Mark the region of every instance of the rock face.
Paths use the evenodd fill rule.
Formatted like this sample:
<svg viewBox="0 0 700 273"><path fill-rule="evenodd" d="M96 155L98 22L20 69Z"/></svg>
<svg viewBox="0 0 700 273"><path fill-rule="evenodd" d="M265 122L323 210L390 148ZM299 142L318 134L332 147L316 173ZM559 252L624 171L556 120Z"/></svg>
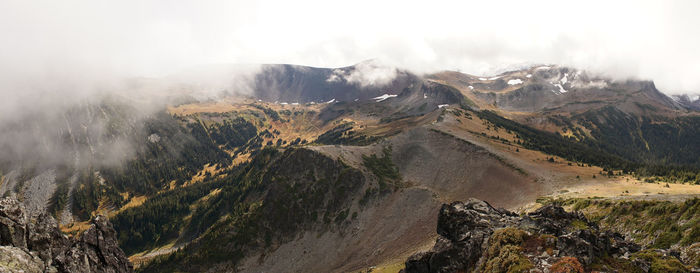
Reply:
<svg viewBox="0 0 700 273"><path fill-rule="evenodd" d="M605 269L607 265L600 260L609 259L631 261L626 264L634 265L629 256L640 250L639 246L624 239L620 234L600 231L595 223L589 222L581 213L570 213L558 206L549 205L522 217L508 211L494 208L484 201L471 199L466 202L457 202L443 205L438 217L437 232L439 236L432 250L412 255L405 263L404 273L453 272L583 272L584 268L588 270L593 267ZM607 267L611 272L614 268Z"/></svg>
<svg viewBox="0 0 700 273"><path fill-rule="evenodd" d="M0 200L0 272L133 272L133 267L122 250L118 247L115 230L104 216L98 216L92 220L90 228L77 238L69 238L60 232L55 219L46 213L42 213L35 217L29 217L23 205L13 197Z"/></svg>

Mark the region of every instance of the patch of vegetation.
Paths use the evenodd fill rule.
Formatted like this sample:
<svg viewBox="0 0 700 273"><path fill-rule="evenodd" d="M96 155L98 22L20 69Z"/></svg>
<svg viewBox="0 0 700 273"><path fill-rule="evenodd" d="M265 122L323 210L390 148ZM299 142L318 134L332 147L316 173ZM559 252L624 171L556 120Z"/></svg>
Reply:
<svg viewBox="0 0 700 273"><path fill-rule="evenodd" d="M293 239L300 230L321 230L345 227L350 214L351 198L364 184L364 176L360 171L313 151L302 149L289 149L283 152L270 148L264 148L248 163L228 173L221 181L220 193L203 201L192 213L191 219L184 230L184 237L199 238L183 249L167 256L159 258L138 270L145 272L167 272L178 271L199 272L215 263L225 263L235 266L248 252L266 249Z"/></svg>
<svg viewBox="0 0 700 273"><path fill-rule="evenodd" d="M650 267L648 273L685 273L691 271L683 265L677 258L670 256L666 256L653 250L645 250L634 254L630 257L632 261L636 259L642 260L650 264Z"/></svg>
<svg viewBox="0 0 700 273"><path fill-rule="evenodd" d="M615 201L597 198L574 198L572 199L539 199L538 203L553 203L570 207L574 210L583 212L589 219L595 222L603 228L618 232L622 234L632 234L629 238L650 249L667 249L678 246L682 248L686 248L700 241L700 199L696 198L680 202L639 200L627 201ZM696 257L693 263L700 265L700 257Z"/></svg>
<svg viewBox="0 0 700 273"><path fill-rule="evenodd" d="M69 201L70 179L72 175L74 170L65 166L60 166L56 168L56 176L55 180L57 185L57 187L55 191L52 195L49 201L49 205L47 209L54 217L57 217L61 211L63 211Z"/></svg>
<svg viewBox="0 0 700 273"><path fill-rule="evenodd" d="M136 153L135 158L115 167L104 167L100 169L101 175L120 192L128 192L134 195L151 195L156 193L173 180L180 184L188 180L206 164L217 164L221 167L228 166L230 158L228 154L221 150L212 139L203 124L197 120L181 124L169 114L162 112L145 121L144 128L133 136L133 143L136 143ZM151 135L158 135L157 140L148 140Z"/></svg>
<svg viewBox="0 0 700 273"><path fill-rule="evenodd" d="M581 230L589 230L590 228L587 224L587 223L581 220L577 219L573 220L570 224L574 229Z"/></svg>
<svg viewBox="0 0 700 273"><path fill-rule="evenodd" d="M563 257L560 259L550 267L550 273L584 273L585 271L582 265L577 258L573 257Z"/></svg>
<svg viewBox="0 0 700 273"><path fill-rule="evenodd" d="M112 205L120 206L122 201L121 195L113 188L102 183L95 170L91 168L80 170L75 188L73 190L73 196L72 211L75 216L82 221L86 221L92 218L92 213L98 209L102 200L109 201Z"/></svg>
<svg viewBox="0 0 700 273"><path fill-rule="evenodd" d="M608 107L590 112L571 118L591 131L593 138L589 137L565 118L558 119L557 124L567 124L575 136L565 137L559 134L542 131L505 118L492 111L473 111L476 115L497 127L512 131L518 139L517 143L529 149L537 150L564 158L570 161L596 165L609 170L621 170L625 174L634 174L639 177L659 176L659 180L670 182L700 183L700 161L693 151L700 147L700 138L695 137L700 133L700 117L679 118L662 122L644 118L640 121L612 107Z"/></svg>
<svg viewBox="0 0 700 273"><path fill-rule="evenodd" d="M214 189L221 186L220 182L204 182L183 188L177 188L157 195L145 201L142 205L124 210L110 219L116 231L120 247L129 255L164 245L178 238L182 229L186 223L183 218L191 213L191 207L195 202L208 194Z"/></svg>
<svg viewBox="0 0 700 273"><path fill-rule="evenodd" d="M638 266L628 259L615 258L606 254L605 256L597 257L591 264L587 266L590 272L606 272L614 269L618 272L644 273Z"/></svg>
<svg viewBox="0 0 700 273"><path fill-rule="evenodd" d="M226 148L231 150L244 145L258 134L257 129L253 124L240 117L238 117L231 119L226 119L220 123L213 123L207 127L213 141L220 145L224 145Z"/></svg>
<svg viewBox="0 0 700 273"><path fill-rule="evenodd" d="M520 247L513 245L506 245L501 248L496 256L491 257L485 264L483 272L491 272L496 273L505 272L510 273L527 272L534 267L531 261L524 256Z"/></svg>
<svg viewBox="0 0 700 273"><path fill-rule="evenodd" d="M499 229L494 232L489 239L486 255L486 262L484 263L482 272L525 272L534 266L523 254L522 245L529 236L525 231L511 227Z"/></svg>
<svg viewBox="0 0 700 273"><path fill-rule="evenodd" d="M262 106L257 104L253 104L252 106L263 111L264 113L274 121L278 121L282 122L285 120L281 119L281 118L278 112L270 108Z"/></svg>
<svg viewBox="0 0 700 273"><path fill-rule="evenodd" d="M315 143L329 145L337 144L342 145L357 145L361 146L368 145L375 142L381 138L374 136L369 136L361 134L354 130L354 122L345 122L325 132L317 137Z"/></svg>
<svg viewBox="0 0 700 273"><path fill-rule="evenodd" d="M398 168L391 159L391 147L384 147L382 153L382 157L378 157L375 153L369 156L363 155L362 157L364 166L369 170L378 178L379 188L379 192L383 192L388 189L389 185L396 187L398 182L400 182L401 178Z"/></svg>

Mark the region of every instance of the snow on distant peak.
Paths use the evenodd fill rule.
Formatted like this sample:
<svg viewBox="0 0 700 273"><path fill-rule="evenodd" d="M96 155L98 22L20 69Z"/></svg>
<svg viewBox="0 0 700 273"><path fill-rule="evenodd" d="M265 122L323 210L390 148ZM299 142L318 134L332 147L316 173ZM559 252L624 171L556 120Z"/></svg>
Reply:
<svg viewBox="0 0 700 273"><path fill-rule="evenodd" d="M562 85L566 84L568 81L568 73L564 73L564 75L562 79L560 81Z"/></svg>
<svg viewBox="0 0 700 273"><path fill-rule="evenodd" d="M520 79L512 79L507 82L508 85L516 85L521 84L524 82Z"/></svg>
<svg viewBox="0 0 700 273"><path fill-rule="evenodd" d="M559 93L565 93L568 91L566 90L565 90L561 84L555 84L555 87L556 85L559 89Z"/></svg>
<svg viewBox="0 0 700 273"><path fill-rule="evenodd" d="M494 77L485 78L487 77L483 77L477 78L482 81L485 81L490 80L488 81L496 80L502 77L503 76L492 76Z"/></svg>
<svg viewBox="0 0 700 273"><path fill-rule="evenodd" d="M694 102L700 100L700 95L693 95L695 96L691 96L690 99L693 103Z"/></svg>
<svg viewBox="0 0 700 273"><path fill-rule="evenodd" d="M376 102L380 102L385 100L389 98L397 97L397 95L383 94L385 95L383 95L373 98L375 101Z"/></svg>

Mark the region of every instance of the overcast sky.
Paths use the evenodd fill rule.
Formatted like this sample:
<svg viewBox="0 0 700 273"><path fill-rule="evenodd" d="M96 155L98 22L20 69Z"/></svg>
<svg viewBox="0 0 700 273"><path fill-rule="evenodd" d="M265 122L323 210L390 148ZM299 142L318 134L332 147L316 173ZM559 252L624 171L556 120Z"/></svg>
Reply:
<svg viewBox="0 0 700 273"><path fill-rule="evenodd" d="M654 80L663 92L700 91L700 1L434 1L384 1L370 0L348 1L311 0L279 1L107 1L1 0L0 5L0 86L2 96L29 86L50 90L55 82L89 91L91 84L118 77L167 75L193 66L217 63L288 63L327 67L347 66L367 59L378 59L388 64L420 72L448 69L483 75L502 67L527 63L550 63L568 65L606 73L618 77L632 77Z"/></svg>

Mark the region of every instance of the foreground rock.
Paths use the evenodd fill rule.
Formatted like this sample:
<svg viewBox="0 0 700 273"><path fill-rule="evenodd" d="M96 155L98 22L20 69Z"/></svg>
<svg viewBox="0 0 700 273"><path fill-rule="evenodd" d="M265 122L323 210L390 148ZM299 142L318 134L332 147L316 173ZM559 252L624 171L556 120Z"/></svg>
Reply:
<svg viewBox="0 0 700 273"><path fill-rule="evenodd" d="M54 218L45 213L40 214L35 217L29 217L23 205L13 197L0 200L0 272L133 272L133 267L122 250L118 247L115 231L105 217L98 216L92 220L91 227L76 238L69 238L61 233Z"/></svg>
<svg viewBox="0 0 700 273"><path fill-rule="evenodd" d="M581 213L570 213L558 206L549 205L522 217L508 211L494 208L484 201L471 199L466 202L456 202L442 206L438 219L437 232L439 236L432 250L412 255L405 263L404 273L453 272L646 272L689 272L690 268L682 264L677 258L662 250L656 251L640 251L640 246L624 239L620 234L600 230L596 224L588 221Z"/></svg>

